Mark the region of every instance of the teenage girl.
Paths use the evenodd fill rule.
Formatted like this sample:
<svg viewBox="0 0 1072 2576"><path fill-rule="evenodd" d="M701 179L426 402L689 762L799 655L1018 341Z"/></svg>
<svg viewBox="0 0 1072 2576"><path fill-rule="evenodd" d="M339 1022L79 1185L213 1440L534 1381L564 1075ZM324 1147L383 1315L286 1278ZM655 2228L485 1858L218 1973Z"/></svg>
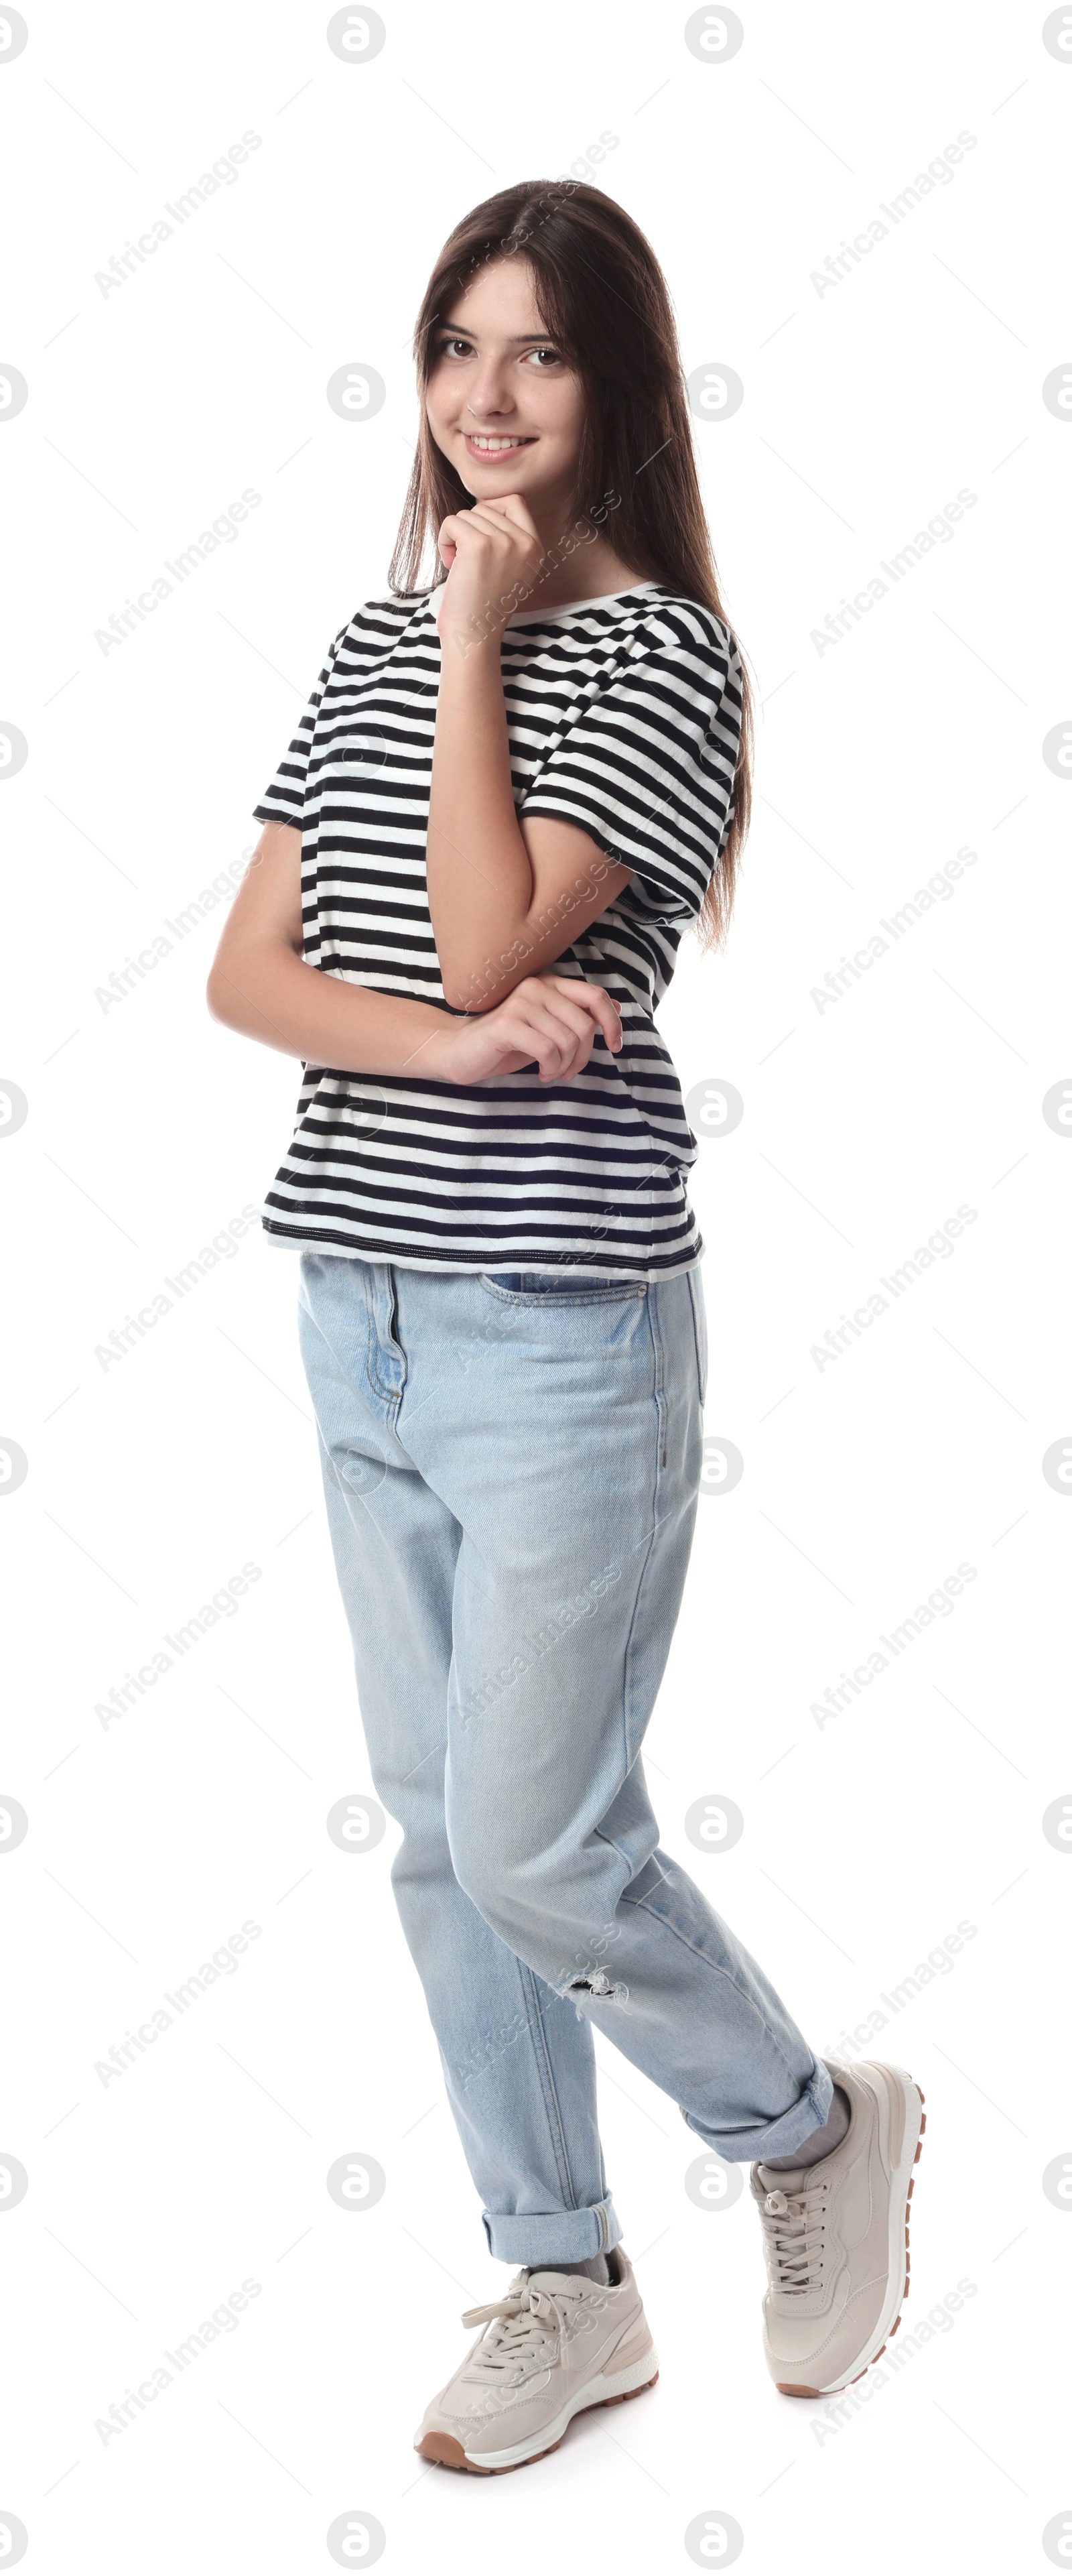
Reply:
<svg viewBox="0 0 1072 2576"><path fill-rule="evenodd" d="M805 2397L841 2389L878 2357L905 2295L907 2204L923 2120L919 2090L897 2067L819 2060L758 1966L659 1840L640 1753L681 1602L696 1511L707 1356L699 1234L686 1186L697 1147L655 1018L686 926L723 936L749 807L750 691L717 591L667 286L648 241L601 191L566 182L518 184L480 205L455 229L434 269L415 330L421 430L387 596L362 606L336 636L296 735L256 813L264 829L223 931L207 992L215 1018L304 1062L296 1131L262 1209L268 1242L299 1251L299 1337L318 1427L331 1542L353 1645L372 1781L403 1834L391 1875L492 2254L516 2268L506 2294L464 2318L482 2330L418 2428L424 2458L483 2474L525 2464L557 2445L574 2414L650 2387L658 2362L604 2169L597 2119L593 2024L670 2097L713 2156L748 2163L767 2256L764 2349L778 2388ZM417 587L426 538L438 548L433 586Z"/></svg>

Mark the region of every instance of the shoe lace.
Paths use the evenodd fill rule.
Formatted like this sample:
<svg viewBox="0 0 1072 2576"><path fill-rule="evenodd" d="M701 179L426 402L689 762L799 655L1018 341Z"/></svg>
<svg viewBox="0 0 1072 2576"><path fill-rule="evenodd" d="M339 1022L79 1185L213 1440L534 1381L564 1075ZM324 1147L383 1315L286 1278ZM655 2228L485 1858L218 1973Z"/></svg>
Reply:
<svg viewBox="0 0 1072 2576"><path fill-rule="evenodd" d="M502 2299L463 2311L462 2321L466 2326L485 2325L490 2327L470 2355L469 2375L484 2377L501 2386L507 2377L519 2378L539 2363L579 2318L579 2305L585 2295L583 2285L564 2282L555 2293L533 2286L528 2276L521 2275Z"/></svg>
<svg viewBox="0 0 1072 2576"><path fill-rule="evenodd" d="M825 2214L828 2183L804 2181L790 2192L778 2187L767 2192L760 2205L770 2285L776 2292L804 2294L820 2288L825 2249Z"/></svg>

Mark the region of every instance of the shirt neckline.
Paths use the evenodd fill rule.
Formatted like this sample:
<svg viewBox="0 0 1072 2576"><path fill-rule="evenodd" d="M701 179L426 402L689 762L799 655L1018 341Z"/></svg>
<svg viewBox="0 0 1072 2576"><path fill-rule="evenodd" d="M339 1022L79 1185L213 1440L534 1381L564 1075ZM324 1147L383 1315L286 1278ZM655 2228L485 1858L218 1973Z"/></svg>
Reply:
<svg viewBox="0 0 1072 2576"><path fill-rule="evenodd" d="M584 611L632 599L655 591L659 586L655 580L648 579L640 583L589 598L565 603L558 607L539 607L512 612L503 631L508 632L522 623L544 623L578 615ZM427 607L434 624L438 627L438 609L441 601L443 585L439 585L429 596Z"/></svg>
<svg viewBox="0 0 1072 2576"><path fill-rule="evenodd" d="M559 607L523 609L513 612L507 622L507 629L524 622L547 621L574 614L584 610L612 604L620 600L627 600L655 589L657 584L651 579L610 592L563 604Z"/></svg>

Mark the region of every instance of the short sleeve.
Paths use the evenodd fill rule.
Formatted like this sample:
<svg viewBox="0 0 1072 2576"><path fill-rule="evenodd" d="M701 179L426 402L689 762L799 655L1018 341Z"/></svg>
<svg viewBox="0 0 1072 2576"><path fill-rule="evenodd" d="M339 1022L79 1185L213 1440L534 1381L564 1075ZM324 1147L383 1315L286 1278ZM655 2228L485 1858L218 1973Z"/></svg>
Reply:
<svg viewBox="0 0 1072 2576"><path fill-rule="evenodd" d="M294 737L259 803L253 809L254 818L262 822L282 822L302 829L310 757L317 718L325 690L332 675L339 648L347 631L345 626L335 638Z"/></svg>
<svg viewBox="0 0 1072 2576"><path fill-rule="evenodd" d="M637 634L635 656L603 680L557 743L517 809L521 818L547 816L577 824L605 854L634 872L625 900L652 917L685 920L698 914L733 815L733 790L742 724L742 669L735 641L713 613L699 607L675 620L675 634L668 637L664 617L657 639Z"/></svg>

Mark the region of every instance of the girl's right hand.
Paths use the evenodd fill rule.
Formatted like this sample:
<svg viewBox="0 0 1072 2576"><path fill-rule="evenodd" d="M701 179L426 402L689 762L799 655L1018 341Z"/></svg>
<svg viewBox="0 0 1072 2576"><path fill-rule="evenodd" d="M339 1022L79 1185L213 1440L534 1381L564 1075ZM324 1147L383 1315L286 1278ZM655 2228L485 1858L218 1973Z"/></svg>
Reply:
<svg viewBox="0 0 1072 2576"><path fill-rule="evenodd" d="M601 1032L611 1054L621 1052L622 1036L619 1008L601 986L551 972L522 979L501 1004L470 1019L452 1022L413 1058L413 1074L418 1080L422 1069L430 1078L468 1086L488 1082L536 1063L542 1085L569 1083L587 1065L597 1033Z"/></svg>

